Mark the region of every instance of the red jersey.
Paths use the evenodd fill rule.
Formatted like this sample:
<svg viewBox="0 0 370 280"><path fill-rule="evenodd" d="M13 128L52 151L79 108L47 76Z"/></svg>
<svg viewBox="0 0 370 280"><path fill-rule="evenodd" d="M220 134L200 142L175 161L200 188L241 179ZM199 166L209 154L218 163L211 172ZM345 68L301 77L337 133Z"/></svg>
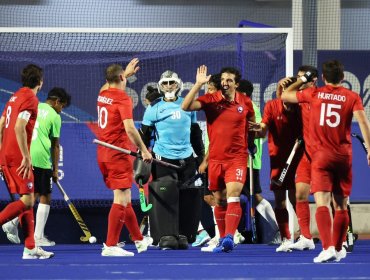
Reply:
<svg viewBox="0 0 370 280"><path fill-rule="evenodd" d="M97 135L100 140L125 149L130 149L130 142L124 127L123 121L127 119L133 119L133 113L132 100L124 91L114 88L109 88L99 94L97 101L98 119L98 126ZM126 158L127 157L124 153L98 145L97 150L97 156L98 162L112 162L118 159Z"/></svg>
<svg viewBox="0 0 370 280"><path fill-rule="evenodd" d="M308 154L309 155L310 155L311 147L310 149L309 133L310 113L310 104L308 103L300 103L301 114L302 122L302 126L303 138L305 145L305 149Z"/></svg>
<svg viewBox="0 0 370 280"><path fill-rule="evenodd" d="M309 103L311 107L309 131L309 137L312 149L312 153L323 148L333 151L339 154L348 155L352 155L351 140L350 134L351 124L353 116L353 112L359 110L364 110L360 96L356 93L343 87L334 87L330 85L318 88L310 88L297 92L297 98L300 103Z"/></svg>
<svg viewBox="0 0 370 280"><path fill-rule="evenodd" d="M280 99L274 99L266 103L264 110L263 117L261 122L268 126L268 146L270 158L271 169L278 168L284 165L295 143L296 139L302 135L302 127L300 113L299 109L291 112L286 111L283 106L283 101Z"/></svg>
<svg viewBox="0 0 370 280"><path fill-rule="evenodd" d="M210 142L209 149L209 156L210 160L217 160L221 161L228 160L246 160L248 155L247 150L248 119L254 116L253 106L250 98L238 92L236 92L234 101L227 101L223 96L220 90L215 93L203 95L197 99L201 104L206 116L208 133Z"/></svg>
<svg viewBox="0 0 370 280"><path fill-rule="evenodd" d="M17 142L16 135L14 130L16 122L20 113L27 111L29 115L29 119L26 128L28 151L30 148L30 144L31 142L33 129L36 121L38 109L38 100L35 94L31 89L27 87L23 87L13 94L7 103L4 110L2 114L5 118L5 123L3 133L2 145L0 158L2 165L13 166L19 166L21 163L23 158Z"/></svg>

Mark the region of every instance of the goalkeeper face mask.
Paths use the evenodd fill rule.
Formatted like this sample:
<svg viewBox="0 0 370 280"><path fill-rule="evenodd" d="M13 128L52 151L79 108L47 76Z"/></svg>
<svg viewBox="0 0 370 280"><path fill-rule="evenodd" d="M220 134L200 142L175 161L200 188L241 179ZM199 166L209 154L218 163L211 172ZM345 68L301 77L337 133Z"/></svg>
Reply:
<svg viewBox="0 0 370 280"><path fill-rule="evenodd" d="M169 70L167 70L161 75L161 79L158 83L158 89L161 94L164 95L165 99L170 100L175 100L179 94L182 89L183 84L181 80L176 73Z"/></svg>

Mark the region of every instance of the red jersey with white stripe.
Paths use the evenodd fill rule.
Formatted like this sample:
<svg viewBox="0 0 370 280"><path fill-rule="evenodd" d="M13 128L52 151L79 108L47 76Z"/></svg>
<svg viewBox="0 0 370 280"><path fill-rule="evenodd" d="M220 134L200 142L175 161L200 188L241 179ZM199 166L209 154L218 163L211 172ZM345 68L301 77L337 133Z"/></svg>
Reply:
<svg viewBox="0 0 370 280"><path fill-rule="evenodd" d="M131 98L122 90L114 88L109 88L99 94L97 101L98 119L98 133L97 133L99 140L106 142L125 149L129 149L130 145L130 142L124 127L123 121L127 119L133 119L133 110ZM98 162L112 162L118 159L126 158L128 156L121 152L98 145L97 152L97 156Z"/></svg>
<svg viewBox="0 0 370 280"><path fill-rule="evenodd" d="M357 110L364 110L360 96L354 92L341 86L337 87L328 85L318 88L310 88L299 91L296 93L297 98L300 103L309 103L311 107L309 131L309 137L312 149L312 153L323 148L327 150L335 151L336 153L346 155L352 155L351 140L350 134L351 124L353 116L353 112Z"/></svg>
<svg viewBox="0 0 370 280"><path fill-rule="evenodd" d="M268 126L268 146L270 158L271 169L278 168L284 165L294 145L297 138L301 136L302 132L302 126L299 108L293 111L289 112L284 109L282 99L274 99L266 103L263 114L262 122Z"/></svg>
<svg viewBox="0 0 370 280"><path fill-rule="evenodd" d="M253 106L250 98L238 92L235 95L234 101L227 101L223 96L220 90L215 93L203 95L197 99L202 104L202 108L206 114L208 134L210 142L209 149L209 159L221 161L227 160L229 161L246 160L248 155L247 152L248 122L246 120L254 116Z"/></svg>
<svg viewBox="0 0 370 280"><path fill-rule="evenodd" d="M24 112L27 116L28 122L26 126L27 141L28 151L30 147L31 142L33 129L36 121L38 109L38 100L34 92L29 87L23 87L13 94L7 103L2 114L5 118L1 151L1 164L9 166L19 166L21 163L23 158L18 145L14 128L17 120L20 113Z"/></svg>

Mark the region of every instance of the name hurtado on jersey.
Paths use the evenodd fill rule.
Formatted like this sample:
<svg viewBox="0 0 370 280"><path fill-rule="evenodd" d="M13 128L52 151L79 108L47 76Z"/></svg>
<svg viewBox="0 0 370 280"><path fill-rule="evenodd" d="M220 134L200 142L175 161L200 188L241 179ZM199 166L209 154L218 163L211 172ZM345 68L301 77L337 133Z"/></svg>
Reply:
<svg viewBox="0 0 370 280"><path fill-rule="evenodd" d="M346 101L346 96L334 94L333 93L329 93L319 92L317 96L319 99L330 100L344 102Z"/></svg>

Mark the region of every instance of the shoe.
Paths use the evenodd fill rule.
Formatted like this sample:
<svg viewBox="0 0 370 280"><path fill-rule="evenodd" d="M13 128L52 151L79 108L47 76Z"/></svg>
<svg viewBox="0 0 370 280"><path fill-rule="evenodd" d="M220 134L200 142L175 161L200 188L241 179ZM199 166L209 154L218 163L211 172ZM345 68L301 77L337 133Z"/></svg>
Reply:
<svg viewBox="0 0 370 280"><path fill-rule="evenodd" d="M135 245L137 249L138 253L140 253L146 251L147 251L148 246L152 245L154 239L149 236L145 236L144 235L143 240L137 241L135 241Z"/></svg>
<svg viewBox="0 0 370 280"><path fill-rule="evenodd" d="M299 251L306 250L311 250L315 249L315 245L313 239L310 239L306 238L302 235L300 235L299 240L289 246L289 249L296 250L301 250Z"/></svg>
<svg viewBox="0 0 370 280"><path fill-rule="evenodd" d="M245 238L237 229L234 235L233 240L235 245L243 243L245 240Z"/></svg>
<svg viewBox="0 0 370 280"><path fill-rule="evenodd" d="M40 247L36 246L35 248L31 249L29 249L25 247L23 253L23 259L48 259L53 257L54 255L54 253L53 252L49 252L44 250Z"/></svg>
<svg viewBox="0 0 370 280"><path fill-rule="evenodd" d="M339 262L342 259L346 258L347 253L346 249L342 247L342 249L338 252L336 252L336 257L335 262Z"/></svg>
<svg viewBox="0 0 370 280"><path fill-rule="evenodd" d="M2 228L5 233L6 233L8 240L12 243L16 244L20 244L20 240L18 234L18 227L17 225L12 222L14 221L10 221L2 225Z"/></svg>
<svg viewBox="0 0 370 280"><path fill-rule="evenodd" d="M202 246L207 243L207 242L211 240L211 239L206 230L202 230L196 237L196 238L195 242L192 243L192 247L197 247Z"/></svg>
<svg viewBox="0 0 370 280"><path fill-rule="evenodd" d="M277 230L273 238L268 244L269 245L280 245L282 242L280 232L281 231Z"/></svg>
<svg viewBox="0 0 370 280"><path fill-rule="evenodd" d="M35 237L35 240L36 246L55 246L56 244L55 242L48 239L47 236L46 236L39 238Z"/></svg>
<svg viewBox="0 0 370 280"><path fill-rule="evenodd" d="M227 253L232 251L234 249L235 245L234 244L233 237L230 233L223 238L220 238L219 244L220 245L213 249L213 251L214 253L227 252Z"/></svg>
<svg viewBox="0 0 370 280"><path fill-rule="evenodd" d="M118 243L117 246L107 246L104 242L101 255L104 256L110 256L123 257L134 256L134 254L135 253L124 250Z"/></svg>
<svg viewBox="0 0 370 280"><path fill-rule="evenodd" d="M203 252L213 252L213 248L214 250L217 246L219 242L219 238L215 236L216 237L214 237L206 244L209 246L202 247L201 250Z"/></svg>
<svg viewBox="0 0 370 280"><path fill-rule="evenodd" d="M318 256L313 259L313 262L316 263L320 263L332 261L337 259L337 255L334 246L330 246L328 249L324 250L322 250Z"/></svg>
<svg viewBox="0 0 370 280"><path fill-rule="evenodd" d="M285 238L284 237L280 245L276 250L276 252L292 252L292 251L289 247L292 243L293 242L289 239Z"/></svg>

